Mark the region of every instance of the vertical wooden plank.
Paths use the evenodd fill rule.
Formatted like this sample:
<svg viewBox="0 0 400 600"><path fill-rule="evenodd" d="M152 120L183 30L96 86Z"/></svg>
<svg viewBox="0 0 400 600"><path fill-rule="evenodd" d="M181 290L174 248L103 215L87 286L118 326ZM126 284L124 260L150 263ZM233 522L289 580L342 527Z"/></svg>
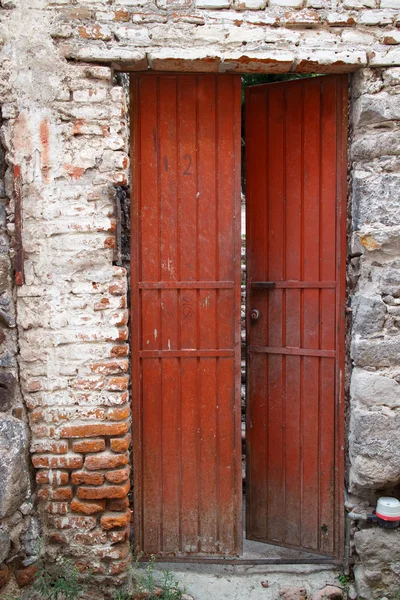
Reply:
<svg viewBox="0 0 400 600"><path fill-rule="evenodd" d="M179 230L180 276L183 281L195 281L197 262L197 185L197 111L197 81L196 76L189 75L179 78L178 87L179 136L178 142L179 212ZM182 464L181 509L182 552L192 554L199 551L200 491L200 436L197 385L198 360L194 358L181 358L181 365ZM179 304L180 349L197 349L197 318L196 313L197 291L184 289L179 292L180 299Z"/></svg>
<svg viewBox="0 0 400 600"><path fill-rule="evenodd" d="M197 380L198 362L196 358L181 358L181 381L182 423L182 517L182 545L181 549L183 553L194 554L200 550L198 525L200 516L199 508L200 496L200 484L199 475L200 471L199 456L200 430L198 426L198 387Z"/></svg>
<svg viewBox="0 0 400 600"><path fill-rule="evenodd" d="M299 183L302 178L302 122L303 90L302 86L296 86L290 91L285 87L285 166L286 203L285 218L285 267L287 280L297 281L301 280L302 196L299 192ZM286 414L285 437L285 528L284 539L286 543L296 546L301 546L301 449L300 424L301 408L299 400L301 357L286 356ZM286 345L290 347L300 347L300 300L301 290L288 288L285 292L286 300L285 329Z"/></svg>
<svg viewBox="0 0 400 600"><path fill-rule="evenodd" d="M321 240L320 247L320 277L322 281L334 281L336 277L336 175L337 168L336 151L336 141L337 133L336 124L337 82L334 78L321 82L321 120L323 127L321 134L321 182L320 215ZM325 423L335 423L335 365L333 359L321 359L320 406L320 421L319 425L320 435L320 488L319 492L320 512L319 530L320 534L319 546L323 552L333 552L335 541L335 524L334 520L335 504L334 474L335 460L335 435L334 426L327 427ZM320 343L322 348L335 349L335 290L320 290Z"/></svg>
<svg viewBox="0 0 400 600"><path fill-rule="evenodd" d="M217 266L216 277L221 281L235 281L235 266L232 262L231 253L237 242L238 231L237 224L230 216L235 213L238 198L236 166L237 138L237 111L239 102L240 86L235 78L218 78L217 90L216 123L217 140L216 147L216 188L217 192L216 215L216 229L217 243L216 254ZM220 358L217 365L219 382L216 412L217 424L217 491L219 511L218 520L218 539L221 544L221 551L225 552L230 544L230 540L237 537L237 512L240 499L236 497L237 492L235 484L238 474L237 464L241 464L241 443L237 444L237 431L240 420L240 415L235 404L235 384L234 361L230 358ZM217 348L226 348L234 345L238 319L235 313L235 299L230 291L222 289L216 292ZM236 317L232 323L232 313Z"/></svg>
<svg viewBox="0 0 400 600"><path fill-rule="evenodd" d="M267 190L266 173L267 169L268 127L268 96L264 89L257 87L246 89L246 212L246 231L247 299L248 307L246 319L247 333L249 337L248 348L250 343L264 345L267 332L267 319L255 322L249 318L249 312L253 307L257 308L263 300L262 294L251 289L251 281L263 281L265 274L265 254L262 250L266 240ZM254 539L265 539L267 528L267 472L268 468L267 447L267 394L266 357L261 354L253 354L247 353L247 364L246 451L246 509L247 537ZM265 198L265 204L260 213L259 198Z"/></svg>
<svg viewBox="0 0 400 600"><path fill-rule="evenodd" d="M198 278L204 281L218 280L217 245L216 229L217 219L217 202L216 159L217 137L216 123L217 81L214 76L205 76L198 79L198 110L201 117L198 122L198 191L197 195L198 207ZM217 539L217 513L218 509L217 498L217 415L216 411L217 399L217 390L219 386L217 360L203 357L200 361L200 425L201 429L200 450L200 467L201 495L200 508L201 514L200 527L201 551L210 552ZM217 347L216 290L204 289L198 291L198 304L199 348Z"/></svg>
<svg viewBox="0 0 400 600"><path fill-rule="evenodd" d="M268 183L268 228L267 233L268 247L266 280L282 281L284 277L285 248L284 243L285 176L284 167L285 139L284 88L276 85L269 90L269 120ZM268 534L270 539L278 542L282 541L282 535L285 529L284 434L285 418L284 413L285 391L283 384L286 368L285 357L278 354L268 355L268 474ZM269 328L265 346L282 347L285 343L284 335L285 319L285 296L283 290L277 290L272 294L266 294L268 305L268 321L274 326Z"/></svg>
<svg viewBox="0 0 400 600"><path fill-rule="evenodd" d="M142 458L142 481L140 482L142 494L143 528L142 534L143 544L142 549L147 554L158 553L163 545L162 529L163 515L163 470L162 450L163 446L162 431L161 405L162 391L162 368L160 359L148 359L143 361L142 372L142 409L143 431L142 438L144 442L141 450Z"/></svg>
<svg viewBox="0 0 400 600"><path fill-rule="evenodd" d="M180 366L178 358L163 358L162 363L162 438L162 469L163 477L162 504L163 508L162 521L162 552L174 554L181 548L180 531L181 460L180 451L181 438L180 421Z"/></svg>
<svg viewBox="0 0 400 600"><path fill-rule="evenodd" d="M303 196L304 216L303 224L304 230L304 251L303 276L305 281L319 281L319 253L320 235L319 218L320 172L321 157L320 150L320 82L316 79L304 86L304 153L303 180L304 190ZM320 358L305 356L303 360L306 386L303 400L303 488L302 544L307 548L318 549L319 491L319 380ZM304 348L317 349L319 345L319 289L304 289L304 329L303 342Z"/></svg>

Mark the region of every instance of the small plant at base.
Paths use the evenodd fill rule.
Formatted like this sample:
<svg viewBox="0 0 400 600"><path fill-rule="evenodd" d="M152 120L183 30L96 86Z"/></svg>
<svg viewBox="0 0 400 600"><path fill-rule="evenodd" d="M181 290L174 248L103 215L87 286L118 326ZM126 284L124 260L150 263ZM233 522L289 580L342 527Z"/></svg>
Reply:
<svg viewBox="0 0 400 600"><path fill-rule="evenodd" d="M131 600L132 596L133 595L126 592L118 591L113 593L113 600Z"/></svg>
<svg viewBox="0 0 400 600"><path fill-rule="evenodd" d="M348 585L350 581L350 577L347 575L343 573L342 573L338 575L338 578L339 582L343 588L347 588Z"/></svg>
<svg viewBox="0 0 400 600"><path fill-rule="evenodd" d="M81 590L78 580L79 573L74 564L68 559L61 557L57 559L55 564L49 566L44 562L40 538L37 545L37 553L38 559L36 563L37 570L32 588L39 593L43 600L75 600L78 596Z"/></svg>
<svg viewBox="0 0 400 600"><path fill-rule="evenodd" d="M156 581L154 573L155 558L153 554L150 558L150 561L144 569L140 569L139 565L142 555L138 555L135 560L132 574L134 590L134 594L142 595L148 600L154 600L158 599L167 600L181 600L185 590L181 588L179 583L176 579L171 571L165 569L162 573L162 579L159 585Z"/></svg>

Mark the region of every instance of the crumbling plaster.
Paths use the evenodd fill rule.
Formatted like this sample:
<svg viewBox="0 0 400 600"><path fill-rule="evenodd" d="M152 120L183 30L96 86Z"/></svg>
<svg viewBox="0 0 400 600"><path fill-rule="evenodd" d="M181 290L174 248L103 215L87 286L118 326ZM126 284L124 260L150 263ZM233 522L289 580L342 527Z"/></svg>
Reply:
<svg viewBox="0 0 400 600"><path fill-rule="evenodd" d="M348 446L350 464L348 505L371 509L377 495L400 484L400 456L398 438L400 319L400 248L399 244L400 102L400 0L290 0L258 0L157 0L0 0L0 100L3 122L1 132L8 167L5 177L5 193L11 200L9 211L12 220L14 189L13 166L21 167L25 281L15 292L19 348L19 377L23 398L29 413L32 461L36 471L36 501L50 559L62 551L73 557L82 573L90 566L91 573L113 584L124 581L129 561L127 495L129 487L129 439L127 274L124 268L115 266L115 186L128 183L128 135L124 89L116 82L115 71L156 70L212 72L352 72L350 163L351 217L349 248L349 287L352 297L351 357L354 366L351 383ZM374 533L369 528L359 530L355 537L358 559L357 579L362 597L375 597L398 584L397 566L400 552L388 564L382 541L398 535L395 531Z"/></svg>

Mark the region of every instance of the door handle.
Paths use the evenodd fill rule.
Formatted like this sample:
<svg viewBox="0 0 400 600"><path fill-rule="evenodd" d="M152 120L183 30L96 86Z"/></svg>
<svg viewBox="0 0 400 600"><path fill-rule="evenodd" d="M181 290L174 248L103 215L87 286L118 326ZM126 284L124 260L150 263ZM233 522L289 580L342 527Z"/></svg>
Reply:
<svg viewBox="0 0 400 600"><path fill-rule="evenodd" d="M252 309L250 312L250 317L253 321L257 321L259 319L261 315L259 310L257 309Z"/></svg>
<svg viewBox="0 0 400 600"><path fill-rule="evenodd" d="M276 285L275 282L269 281L260 281L256 282L251 282L250 286L253 288L258 289L271 289L275 288Z"/></svg>

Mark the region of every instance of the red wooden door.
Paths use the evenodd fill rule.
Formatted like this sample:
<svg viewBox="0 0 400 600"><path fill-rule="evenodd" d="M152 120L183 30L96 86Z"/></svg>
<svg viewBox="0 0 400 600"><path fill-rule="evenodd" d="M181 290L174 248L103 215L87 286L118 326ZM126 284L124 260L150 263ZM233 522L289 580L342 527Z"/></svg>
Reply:
<svg viewBox="0 0 400 600"><path fill-rule="evenodd" d="M247 215L248 371L247 456L247 536L252 539L333 556L340 555L343 499L343 459L342 436L345 263L345 217L347 80L346 76L329 76L252 87L247 90L246 105ZM251 318L251 309L259 310L259 319ZM261 282L272 282L271 288Z"/></svg>
<svg viewBox="0 0 400 600"><path fill-rule="evenodd" d="M148 554L184 556L207 554L236 555L241 547L240 347L240 78L236 76L147 74L133 76L131 93L133 138L132 278L132 355L135 524L136 547Z"/></svg>

